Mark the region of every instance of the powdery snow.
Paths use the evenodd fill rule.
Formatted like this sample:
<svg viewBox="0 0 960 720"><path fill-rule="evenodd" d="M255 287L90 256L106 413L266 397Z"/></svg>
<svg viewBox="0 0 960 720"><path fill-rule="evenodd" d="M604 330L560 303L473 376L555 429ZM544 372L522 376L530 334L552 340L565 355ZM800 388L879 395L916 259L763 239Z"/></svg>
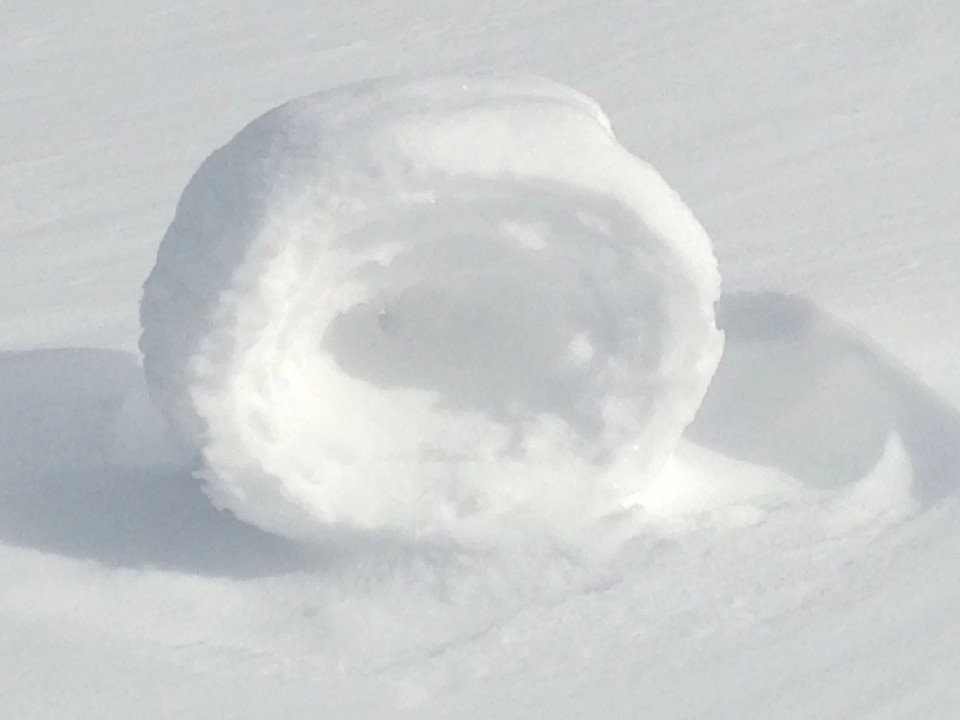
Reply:
<svg viewBox="0 0 960 720"><path fill-rule="evenodd" d="M783 720L955 720L960 702L960 497L960 374L956 360L960 304L959 225L960 5L952 0L859 2L513 0L506 2L366 0L334 7L311 1L210 0L200 3L124 0L77 3L7 3L2 29L0 221L0 717L37 720L404 718L450 720L606 718ZM560 515L539 516L554 536L537 546L504 532L504 550L407 541L387 533L345 533L307 549L214 508L148 400L137 353L141 289L185 183L204 158L251 119L291 97L377 75L517 71L554 77L599 99L623 143L662 170L708 229L725 283L716 322L726 335L723 357L698 415L659 475L633 497L632 511L606 517L577 545L555 541ZM458 312L435 318L422 294L406 293L378 323L428 339L457 324ZM551 251L541 224L524 217L497 223L497 235L530 253ZM232 263L213 259L185 287L221 291ZM571 361L590 362L597 345L579 331L565 346ZM552 89L544 102L570 102L605 125L592 102ZM447 528L489 540L500 519L481 525L452 520ZM198 199L214 214L227 197ZM433 322L395 324L397 314ZM161 305L172 314L182 290ZM184 313L202 302L187 292ZM239 173L243 183L273 174Z"/></svg>
<svg viewBox="0 0 960 720"><path fill-rule="evenodd" d="M464 77L368 82L298 99L263 115L205 161L184 192L143 293L141 345L149 388L175 429L202 455L202 473L213 501L267 530L299 539L323 539L344 528L397 531L413 536L442 534L487 545L533 527L561 537L614 510L658 473L695 413L719 359L723 341L713 321L720 280L707 235L656 171L621 148L596 103L560 85L534 78Z"/></svg>

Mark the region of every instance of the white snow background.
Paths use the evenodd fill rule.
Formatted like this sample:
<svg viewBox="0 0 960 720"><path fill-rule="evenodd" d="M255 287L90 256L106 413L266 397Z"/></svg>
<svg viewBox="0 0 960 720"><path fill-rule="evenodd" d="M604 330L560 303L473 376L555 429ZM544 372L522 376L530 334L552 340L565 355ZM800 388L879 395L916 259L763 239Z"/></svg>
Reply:
<svg viewBox="0 0 960 720"><path fill-rule="evenodd" d="M90 7L59 2L17 3L3 9L0 133L0 717L21 718L538 718L955 718L960 707L960 572L957 491L960 457L960 373L955 362L960 314L960 9L952 2L608 2L373 2L327 7L307 2L103 3ZM190 471L196 462L148 400L138 349L140 293L187 181L205 158L256 117L291 98L375 77L479 72L547 76L597 99L622 146L658 169L708 230L724 284L716 321L726 335L724 353L700 411L664 471L631 496L630 509L590 523L569 543L561 511L542 516L550 531L527 543L494 521L465 544L423 537L423 505L375 516L391 532L335 532L301 546L216 509ZM471 187L471 230L493 213L520 211L501 184L485 209ZM579 303L557 308L539 347L560 347ZM302 537L255 500L231 505L259 525ZM482 297L486 312L527 332L536 315L508 312ZM497 232L539 246L543 228L497 222ZM527 357L511 378L521 394L545 360ZM408 217L401 230L444 233L427 212ZM396 300L401 317L423 318L423 297ZM574 517L587 492L564 502L551 487L553 505ZM505 289L536 299L518 279ZM539 208L568 208L562 197Z"/></svg>

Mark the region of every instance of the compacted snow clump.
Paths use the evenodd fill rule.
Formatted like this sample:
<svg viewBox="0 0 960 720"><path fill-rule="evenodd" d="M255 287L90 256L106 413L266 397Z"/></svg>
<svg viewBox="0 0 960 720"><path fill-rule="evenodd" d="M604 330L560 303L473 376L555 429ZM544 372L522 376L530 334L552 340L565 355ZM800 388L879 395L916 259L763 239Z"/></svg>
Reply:
<svg viewBox="0 0 960 720"><path fill-rule="evenodd" d="M299 539L319 540L345 528L452 537L461 542L485 544L508 528L560 536L616 508L660 471L701 401L721 354L722 339L713 319L720 280L707 236L683 203L652 168L620 147L604 114L589 98L539 78L464 78L374 81L295 100L258 118L202 164L184 192L143 293L141 346L150 392L177 433L197 451L212 500L264 529Z"/></svg>

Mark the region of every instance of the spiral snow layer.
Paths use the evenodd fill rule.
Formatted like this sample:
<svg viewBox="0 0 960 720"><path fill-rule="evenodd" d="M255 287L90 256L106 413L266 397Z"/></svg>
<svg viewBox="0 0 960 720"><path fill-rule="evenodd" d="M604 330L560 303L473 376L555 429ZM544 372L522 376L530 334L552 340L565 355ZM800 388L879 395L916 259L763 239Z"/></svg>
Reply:
<svg viewBox="0 0 960 720"><path fill-rule="evenodd" d="M435 534L480 544L511 529L562 535L614 509L660 470L698 406L721 355L722 339L713 320L720 279L705 231L656 171L621 148L597 104L574 91L542 79L468 78L367 82L295 100L261 116L203 163L184 192L143 292L141 346L150 392L176 431L200 453L208 492L216 503L268 531L310 541L349 529L396 531L415 538Z"/></svg>

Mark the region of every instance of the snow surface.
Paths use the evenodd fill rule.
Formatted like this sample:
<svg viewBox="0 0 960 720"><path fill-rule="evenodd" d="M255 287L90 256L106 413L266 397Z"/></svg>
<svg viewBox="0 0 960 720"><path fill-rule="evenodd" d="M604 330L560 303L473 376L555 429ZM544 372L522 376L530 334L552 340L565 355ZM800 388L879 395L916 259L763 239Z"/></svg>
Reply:
<svg viewBox="0 0 960 720"><path fill-rule="evenodd" d="M722 340L712 318L720 280L706 233L656 172L621 148L596 104L560 85L534 78L466 76L425 80L382 80L348 86L290 102L256 120L204 162L185 190L143 292L141 342L148 385L182 439L199 452L208 493L216 503L265 529L297 539L326 541L347 529L385 530L413 537L441 533L487 545L540 526L552 536L564 536L613 511L661 470L700 403L721 355Z"/></svg>
<svg viewBox="0 0 960 720"><path fill-rule="evenodd" d="M955 718L960 704L960 505L960 374L956 362L960 304L960 134L960 8L951 0L669 2L373 0L333 7L305 1L211 0L201 3L104 0L93 5L44 0L4 7L0 113L0 524L0 717L23 718L710 718ZM191 474L193 458L170 437L149 401L137 349L140 292L185 182L206 156L259 114L293 97L373 77L522 72L553 78L598 99L623 144L661 170L709 230L724 282L716 321L726 334L725 352L701 410L662 473L634 497L638 510L605 519L579 542L476 551L410 542L384 534L303 548L215 509Z"/></svg>

